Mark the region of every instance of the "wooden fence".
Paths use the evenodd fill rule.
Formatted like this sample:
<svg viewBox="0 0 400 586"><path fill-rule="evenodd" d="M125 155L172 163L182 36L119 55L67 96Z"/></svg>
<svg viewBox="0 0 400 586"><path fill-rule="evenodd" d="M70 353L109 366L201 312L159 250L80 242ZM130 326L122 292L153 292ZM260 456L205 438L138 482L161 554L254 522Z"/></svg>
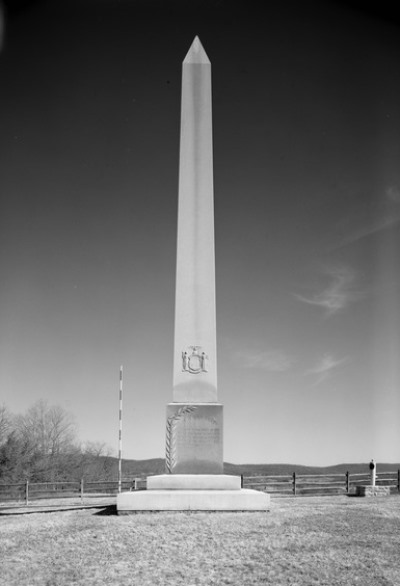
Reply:
<svg viewBox="0 0 400 586"><path fill-rule="evenodd" d="M7 502L14 501L29 504L29 502L44 499L77 498L83 503L85 499L97 497L109 497L117 494L119 486L118 481L82 481L43 482L33 483L26 481L25 483L5 484L0 483L0 502ZM137 490L145 488L146 484L145 479L139 478L122 480L121 487L122 491Z"/></svg>
<svg viewBox="0 0 400 586"><path fill-rule="evenodd" d="M311 495L315 495L326 494L324 495L346 494L350 495L356 492L356 485L369 485L371 482L370 473L351 473L347 472L340 474L308 475L299 475L294 472L292 475L258 476L244 476L242 482L243 487L250 488L282 496ZM392 493L400 492L400 469L396 472L381 472L376 475L376 486L389 486Z"/></svg>
<svg viewBox="0 0 400 586"><path fill-rule="evenodd" d="M318 495L353 494L357 485L370 485L370 473L351 473L316 475L300 475L295 473L290 475L242 476L242 487L251 488L278 496ZM13 501L28 504L32 501L43 499L78 498L81 502L94 497L112 497L118 493L118 481L82 481L74 481L30 483L30 482L10 484L0 484L0 502L4 503ZM381 472L376 475L376 485L381 486L389 486L392 493L400 493L400 469L396 472ZM146 478L136 478L122 481L121 487L122 491L146 489Z"/></svg>

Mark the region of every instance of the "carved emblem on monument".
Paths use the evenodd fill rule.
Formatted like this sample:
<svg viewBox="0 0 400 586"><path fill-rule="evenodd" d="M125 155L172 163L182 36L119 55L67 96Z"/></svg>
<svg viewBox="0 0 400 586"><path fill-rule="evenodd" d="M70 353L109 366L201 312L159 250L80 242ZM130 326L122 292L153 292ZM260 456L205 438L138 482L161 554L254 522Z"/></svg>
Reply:
<svg viewBox="0 0 400 586"><path fill-rule="evenodd" d="M182 372L188 372L192 374L198 374L202 372L208 372L208 357L204 351L201 351L201 346L190 346L191 354L187 351L182 351Z"/></svg>

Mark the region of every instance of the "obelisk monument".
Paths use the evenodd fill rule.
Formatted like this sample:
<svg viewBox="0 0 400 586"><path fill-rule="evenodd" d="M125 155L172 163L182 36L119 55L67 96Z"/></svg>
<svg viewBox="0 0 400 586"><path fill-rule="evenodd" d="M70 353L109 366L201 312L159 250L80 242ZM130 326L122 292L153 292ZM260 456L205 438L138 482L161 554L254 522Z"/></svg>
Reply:
<svg viewBox="0 0 400 586"><path fill-rule="evenodd" d="M214 215L213 184L212 113L211 98L211 64L197 36L183 62L182 83L180 151L178 212L175 321L173 402L215 402L217 397L215 287ZM207 364L203 365L201 360L190 357L207 355Z"/></svg>
<svg viewBox="0 0 400 586"><path fill-rule="evenodd" d="M177 251L173 387L173 402L167 407L166 471L170 473L223 473L222 436L222 406L217 401L216 325L213 175L211 77L211 64L197 36L183 61L182 82Z"/></svg>
<svg viewBox="0 0 400 586"><path fill-rule="evenodd" d="M258 491L241 488L241 477L223 474L223 431L222 406L217 399L215 276L211 89L211 64L197 36L183 62L181 116L176 283L173 389L173 402L167 405L166 430L166 474L147 477L147 490L121 493L117 495L117 508L119 515L138 511L191 510L222 511L265 511L269 503L269 495Z"/></svg>

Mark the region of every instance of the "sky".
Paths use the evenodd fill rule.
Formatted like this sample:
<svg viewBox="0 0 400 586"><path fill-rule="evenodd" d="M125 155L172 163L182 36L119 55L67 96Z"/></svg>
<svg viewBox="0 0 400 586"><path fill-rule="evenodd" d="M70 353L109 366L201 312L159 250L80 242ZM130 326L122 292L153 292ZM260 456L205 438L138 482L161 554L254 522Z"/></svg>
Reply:
<svg viewBox="0 0 400 586"><path fill-rule="evenodd" d="M81 442L103 442L118 454L119 366L124 368L123 405L123 456L134 459L164 457L166 405L172 400L172 375L179 148L181 64L194 38L198 34L212 64L218 372L218 399L224 406L224 460L235 463L287 463L322 466L348 462L400 462L400 272L400 25L382 1L377 12L373 3L286 0L267 4L241 0L170 1L102 0L8 2L0 43L0 399L13 413L21 413L41 398L74 414Z"/></svg>

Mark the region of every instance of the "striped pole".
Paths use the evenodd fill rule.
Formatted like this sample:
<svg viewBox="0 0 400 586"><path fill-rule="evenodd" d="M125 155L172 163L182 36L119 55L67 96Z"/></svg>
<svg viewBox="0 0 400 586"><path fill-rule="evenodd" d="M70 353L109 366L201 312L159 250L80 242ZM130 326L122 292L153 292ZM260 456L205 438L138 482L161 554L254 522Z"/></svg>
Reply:
<svg viewBox="0 0 400 586"><path fill-rule="evenodd" d="M122 402L123 380L123 367L121 364L120 368L119 385L119 438L118 461L118 492L121 493L122 483Z"/></svg>

